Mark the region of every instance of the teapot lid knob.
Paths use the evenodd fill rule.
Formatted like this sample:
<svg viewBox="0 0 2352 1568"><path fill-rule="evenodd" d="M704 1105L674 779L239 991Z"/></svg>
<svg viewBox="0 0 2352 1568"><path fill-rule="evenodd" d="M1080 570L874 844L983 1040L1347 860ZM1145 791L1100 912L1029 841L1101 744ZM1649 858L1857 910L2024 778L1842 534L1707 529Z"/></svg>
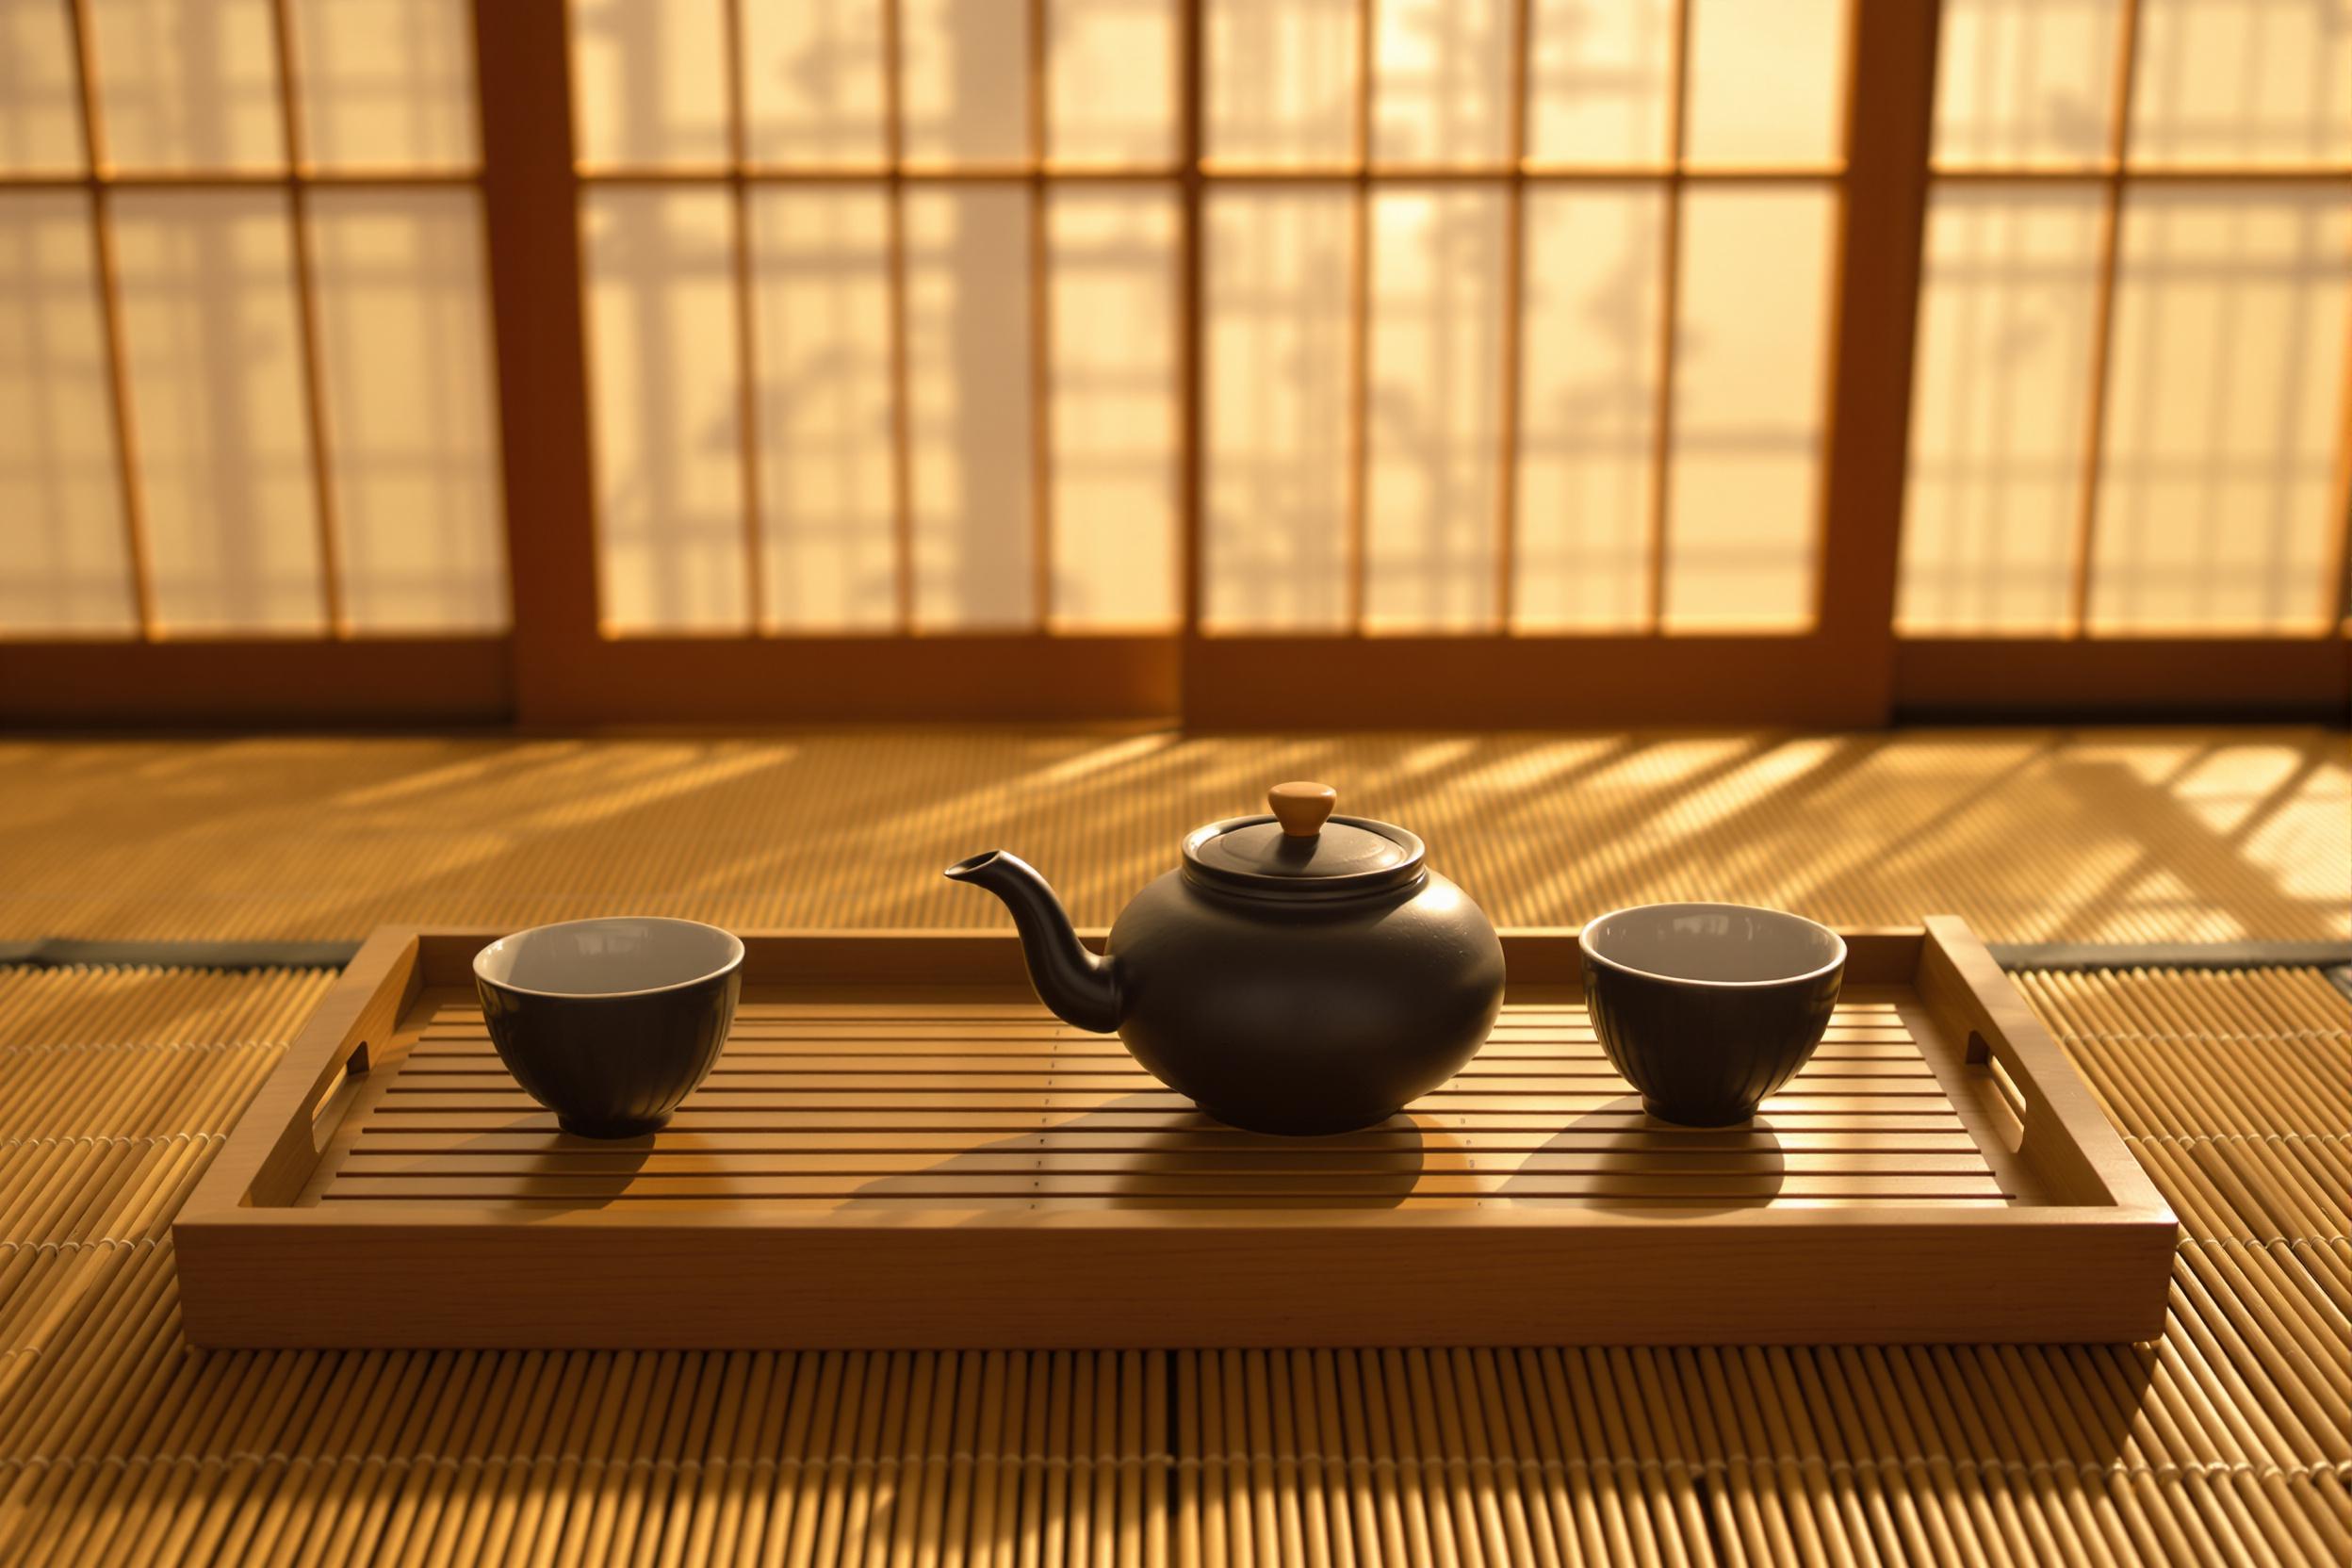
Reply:
<svg viewBox="0 0 2352 1568"><path fill-rule="evenodd" d="M1287 837L1303 839L1315 839L1335 808L1336 792L1332 788L1319 783L1295 781L1276 784L1267 792L1268 805Z"/></svg>

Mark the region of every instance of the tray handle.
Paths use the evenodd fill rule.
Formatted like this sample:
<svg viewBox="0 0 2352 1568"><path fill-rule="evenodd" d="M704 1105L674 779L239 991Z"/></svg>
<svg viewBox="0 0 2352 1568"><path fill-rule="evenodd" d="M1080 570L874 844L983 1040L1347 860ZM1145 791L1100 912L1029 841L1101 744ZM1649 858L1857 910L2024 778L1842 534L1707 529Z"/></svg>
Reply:
<svg viewBox="0 0 2352 1568"><path fill-rule="evenodd" d="M390 1043L399 1021L421 988L416 939L412 930L391 928L374 934L297 1037L279 1069L250 1106L243 1120L276 1129L265 1152L258 1145L241 1145L234 1136L191 1200L199 1215L212 1209L286 1205L297 1200L340 1121L363 1089L377 1052Z"/></svg>
<svg viewBox="0 0 2352 1568"><path fill-rule="evenodd" d="M1984 1067L1995 1088L2018 1123L2015 1151L2061 1201L2103 1207L2133 1202L2146 1193L2146 1180L2054 1039L2027 1005L1988 951L1959 917L1929 916L1917 981L1922 999L1942 1013L1966 1038L1965 1062Z"/></svg>
<svg viewBox="0 0 2352 1568"><path fill-rule="evenodd" d="M313 1102L306 1118L299 1119L310 1128L313 1158L324 1152L326 1146L361 1090L371 1065L371 1040L364 1037L349 1042L351 1049L330 1077L313 1089Z"/></svg>

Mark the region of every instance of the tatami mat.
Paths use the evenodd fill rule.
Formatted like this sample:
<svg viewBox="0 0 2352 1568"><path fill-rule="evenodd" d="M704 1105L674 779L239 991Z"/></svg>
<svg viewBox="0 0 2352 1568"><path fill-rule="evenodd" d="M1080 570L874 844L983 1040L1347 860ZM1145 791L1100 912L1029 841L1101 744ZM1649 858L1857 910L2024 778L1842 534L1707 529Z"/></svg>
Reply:
<svg viewBox="0 0 2352 1568"><path fill-rule="evenodd" d="M991 899L941 879L942 866L980 848L1009 847L1053 877L1080 923L1106 923L1133 890L1174 864L1181 833L1205 820L1257 809L1267 783L1303 776L1334 784L1348 810L1405 823L1499 923L1574 923L1621 904L1691 895L1773 904L1848 924L1909 923L1927 912L1961 913L1991 941L2343 939L2352 926L2352 770L2341 732L2237 729L1921 731L1825 737L1760 733L1187 738L1167 733L902 730L743 739L291 738L0 742L0 938L356 939L382 922L508 926L620 910L679 914L739 926L967 926L1004 921Z"/></svg>
<svg viewBox="0 0 2352 1568"><path fill-rule="evenodd" d="M179 1338L168 1221L329 977L318 973L0 970L0 1562L918 1562L1746 1563L2336 1562L2351 1559L2352 1003L2308 970L2021 976L2184 1223L2167 1334L2151 1346L2105 1348L1073 1355L200 1354ZM350 939L386 920L506 925L631 907L754 925L983 924L1002 912L937 872L971 849L1010 846L1055 877L1082 923L1104 923L1194 823L1248 808L1271 778L1323 776L1358 810L1408 822L1500 922L1572 923L1614 904L1678 894L1755 899L1859 925L1954 910L1994 940L2341 939L2352 879L2352 789L2343 735L2315 731L2034 731L1868 736L1354 737L1300 741L949 732L712 740L295 739L0 743L0 937Z"/></svg>
<svg viewBox="0 0 2352 1568"><path fill-rule="evenodd" d="M2352 1308L2352 1004L2311 971L2020 976L2184 1221L2168 1329L2154 1345L2107 1348L936 1355L196 1353L178 1337L168 1221L327 978L315 972L0 972L0 1560L13 1562L1411 1563L2084 1562L2335 1563L2352 1558L2346 1311Z"/></svg>

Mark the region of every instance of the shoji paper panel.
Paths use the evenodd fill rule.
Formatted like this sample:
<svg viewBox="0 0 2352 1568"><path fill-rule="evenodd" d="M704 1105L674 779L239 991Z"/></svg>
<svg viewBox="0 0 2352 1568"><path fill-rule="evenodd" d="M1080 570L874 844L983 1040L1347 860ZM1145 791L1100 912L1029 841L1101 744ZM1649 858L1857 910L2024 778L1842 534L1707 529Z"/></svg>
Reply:
<svg viewBox="0 0 2352 1568"><path fill-rule="evenodd" d="M687 164L717 162L727 155L724 0L664 0L657 5L636 0L572 0L571 16L574 103L578 154L583 164Z"/></svg>
<svg viewBox="0 0 2352 1568"><path fill-rule="evenodd" d="M85 164L67 6L53 0L0 0L0 172L57 172L79 171Z"/></svg>
<svg viewBox="0 0 2352 1568"><path fill-rule="evenodd" d="M1839 155L1843 118L1847 6L1868 0L1690 0L1688 154L1693 162L1741 164L1825 162Z"/></svg>
<svg viewBox="0 0 2352 1568"><path fill-rule="evenodd" d="M1517 0L1382 0L1375 8L1375 112L1373 140L1376 159L1402 163L1492 164L1509 156L1511 29Z"/></svg>
<svg viewBox="0 0 2352 1568"><path fill-rule="evenodd" d="M1671 628L1787 626L1810 621L1819 529L1825 394L1825 352L1834 199L1826 188L1716 188L1686 189L1676 354L1665 618Z"/></svg>
<svg viewBox="0 0 2352 1568"><path fill-rule="evenodd" d="M811 4L807 0L743 0L743 75L747 155L756 162L808 164L872 164L883 159L885 94L880 6L872 0L840 4Z"/></svg>
<svg viewBox="0 0 2352 1568"><path fill-rule="evenodd" d="M1353 122L1358 41L1356 0L1200 0L1206 7L1206 94L1204 138L1208 156L1250 163L1328 165L1347 162L1354 156Z"/></svg>
<svg viewBox="0 0 2352 1568"><path fill-rule="evenodd" d="M1943 0L1933 152L1939 162L1965 165L2034 166L2091 164L2104 156L2112 106L2121 0Z"/></svg>
<svg viewBox="0 0 2352 1568"><path fill-rule="evenodd" d="M270 0L88 0L94 64L109 162L122 170L253 170L284 167L283 120Z"/></svg>
<svg viewBox="0 0 2352 1568"><path fill-rule="evenodd" d="M2244 627L2308 629L2321 622L2328 536L2344 520L2331 514L2331 468L2352 416L2343 394L2352 274L2352 202L2341 188L2134 188L2126 196L2111 372L2089 612L2096 628L2142 630Z"/></svg>
<svg viewBox="0 0 2352 1568"><path fill-rule="evenodd" d="M1049 152L1057 162L1089 165L1151 166L1170 162L1176 155L1180 50L1178 0L1051 0L1048 10Z"/></svg>
<svg viewBox="0 0 2352 1568"><path fill-rule="evenodd" d="M2352 160L2352 0L2143 0L2131 134L2130 158L2139 164L2215 162L2299 163Z"/></svg>
<svg viewBox="0 0 2352 1568"><path fill-rule="evenodd" d="M337 522L344 612L353 629L361 631L471 631L501 629L510 619L489 326L478 195L464 189L344 189L314 192L310 208L330 463Z"/></svg>
<svg viewBox="0 0 2352 1568"><path fill-rule="evenodd" d="M1054 623L1057 629L1166 629L1179 618L1177 556L1176 257L1178 213L1173 193L1146 187L1068 187L1054 193L1049 207Z"/></svg>
<svg viewBox="0 0 2352 1568"><path fill-rule="evenodd" d="M1530 155L1541 159L1592 164L1650 164L1664 156L1672 90L1673 0L1616 0L1602 6L1588 0L1533 0L1528 139Z"/></svg>
<svg viewBox="0 0 2352 1568"><path fill-rule="evenodd" d="M1347 627L1347 441L1349 375L1348 289L1351 196L1342 188L1214 191L1205 206L1206 415L1205 622L1217 630L1331 630Z"/></svg>
<svg viewBox="0 0 2352 1568"><path fill-rule="evenodd" d="M88 197L79 191L0 194L0 633L120 633L136 629L136 620L93 263Z"/></svg>
<svg viewBox="0 0 2352 1568"><path fill-rule="evenodd" d="M1531 629L1625 629L1642 624L1646 611L1647 546L1662 286L1661 247L1665 197L1657 189L1627 187L1536 187L1526 197L1525 337L1522 349L1515 589L1517 625Z"/></svg>
<svg viewBox="0 0 2352 1568"><path fill-rule="evenodd" d="M300 0L293 12L297 88L303 120L305 157L314 165L329 169L455 169L470 167L478 155L470 0Z"/></svg>
<svg viewBox="0 0 2352 1568"><path fill-rule="evenodd" d="M782 186L757 189L751 199L765 608L771 628L792 632L888 629L897 616L887 262L887 198L879 188Z"/></svg>
<svg viewBox="0 0 2352 1568"><path fill-rule="evenodd" d="M119 194L113 204L125 345L156 615L162 629L176 632L318 631L324 629L323 589L286 198L279 191L134 191Z"/></svg>
<svg viewBox="0 0 2352 1568"><path fill-rule="evenodd" d="M730 203L720 189L608 188L588 192L582 213L602 614L612 629L746 630L748 618L736 365L739 321L732 286Z"/></svg>
<svg viewBox="0 0 2352 1568"><path fill-rule="evenodd" d="M1032 431L1029 378L1028 192L1024 187L911 188L904 197L907 251L907 320L916 620L936 629L1002 629L1030 624L1036 612L1032 590Z"/></svg>
<svg viewBox="0 0 2352 1568"><path fill-rule="evenodd" d="M902 98L906 156L916 162L998 162L1019 160L1027 155L1027 0L902 0Z"/></svg>
<svg viewBox="0 0 2352 1568"><path fill-rule="evenodd" d="M1497 474L1499 466L1503 197L1494 189L1440 190L1385 189L1373 196L1365 619L1370 629L1489 629L1497 623Z"/></svg>
<svg viewBox="0 0 2352 1568"><path fill-rule="evenodd" d="M1899 612L1905 631L2046 632L2063 629L2069 613L2070 564L2081 498L2102 194L2096 185L2045 187L1943 187L1932 194L1917 352Z"/></svg>

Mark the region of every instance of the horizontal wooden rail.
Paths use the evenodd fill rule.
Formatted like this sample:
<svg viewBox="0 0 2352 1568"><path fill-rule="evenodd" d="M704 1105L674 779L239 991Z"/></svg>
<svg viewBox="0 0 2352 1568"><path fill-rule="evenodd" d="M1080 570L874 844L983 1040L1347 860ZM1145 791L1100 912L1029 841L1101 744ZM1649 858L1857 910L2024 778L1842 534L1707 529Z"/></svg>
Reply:
<svg viewBox="0 0 2352 1568"><path fill-rule="evenodd" d="M479 172L471 169L333 169L305 165L256 170L181 171L154 170L137 171L100 170L80 172L0 173L0 190L45 190L100 188L118 190L208 190L277 189L296 186L361 188L465 188L479 183Z"/></svg>
<svg viewBox="0 0 2352 1568"><path fill-rule="evenodd" d="M1410 163L1345 161L1310 164L1266 163L1203 158L1199 177L1213 183L1285 185L1373 182L1388 184L1647 183L1677 179L1690 183L1773 184L1834 181L1845 174L1844 165L1835 162L1780 165L1685 164L1658 163L1599 165L1528 159L1514 163ZM1050 159L955 162L864 162L841 165L744 164L705 161L655 165L581 164L577 174L585 183L624 185L689 185L733 181L779 184L851 184L894 180L913 184L974 184L1028 182L1118 183L1171 182L1187 176L1181 164L1131 165Z"/></svg>
<svg viewBox="0 0 2352 1568"><path fill-rule="evenodd" d="M2215 714L2342 721L2352 708L2352 643L2342 637L2116 636L2075 638L1906 637L1897 642L1894 707L1899 717L1990 716L2043 717Z"/></svg>
<svg viewBox="0 0 2352 1568"><path fill-rule="evenodd" d="M351 637L329 642L302 637L169 638L139 643L0 640L0 725L62 727L210 725L256 723L367 725L495 721L514 712L508 636L499 634L448 637Z"/></svg>

